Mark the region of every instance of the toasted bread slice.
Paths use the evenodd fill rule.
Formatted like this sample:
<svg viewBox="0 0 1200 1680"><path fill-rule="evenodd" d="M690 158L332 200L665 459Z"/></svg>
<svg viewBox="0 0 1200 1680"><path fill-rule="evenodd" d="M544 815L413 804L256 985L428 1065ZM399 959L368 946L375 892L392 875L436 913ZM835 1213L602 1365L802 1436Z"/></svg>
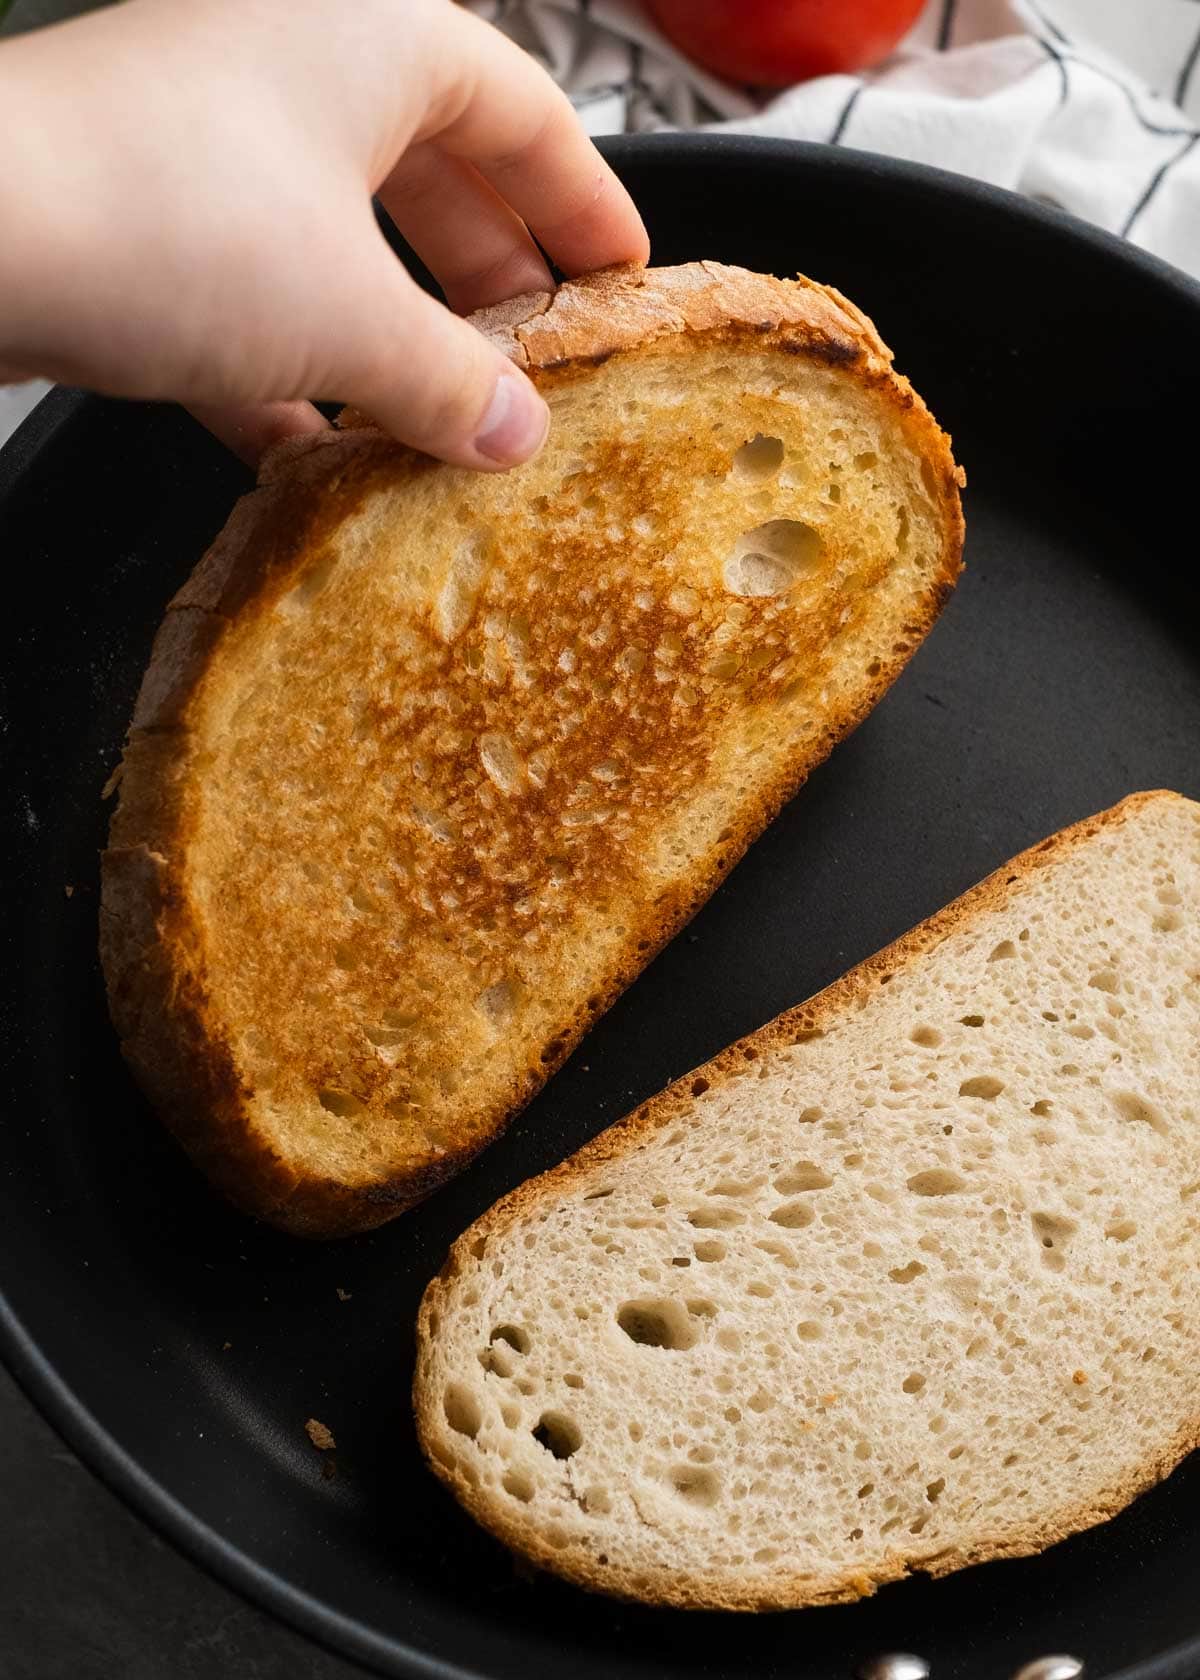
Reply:
<svg viewBox="0 0 1200 1680"><path fill-rule="evenodd" d="M560 1167L510 1194L461 1237L421 1305L415 1407L429 1461L475 1518L528 1558L586 1587L662 1604L760 1610L856 1598L915 1569L939 1575L988 1558L1026 1554L1112 1516L1200 1441L1200 805L1165 793L1140 796L1033 849L902 940L657 1097Z"/></svg>
<svg viewBox="0 0 1200 1680"><path fill-rule="evenodd" d="M366 429L279 452L167 613L136 708L103 877L102 951L113 1017L135 1074L198 1163L240 1206L295 1231L327 1236L375 1226L422 1198L499 1132L612 1000L691 913L810 770L883 693L931 624L959 569L962 523L950 446L863 316L827 289L702 264L598 276L479 318L536 379L554 411L550 443L536 463L494 478L433 463Z"/></svg>

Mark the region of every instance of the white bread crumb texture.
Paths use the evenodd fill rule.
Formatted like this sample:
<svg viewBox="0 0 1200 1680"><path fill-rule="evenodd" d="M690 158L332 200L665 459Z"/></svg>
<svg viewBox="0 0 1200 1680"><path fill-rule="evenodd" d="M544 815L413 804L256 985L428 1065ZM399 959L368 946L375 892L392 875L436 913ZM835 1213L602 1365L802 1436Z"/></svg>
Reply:
<svg viewBox="0 0 1200 1680"><path fill-rule="evenodd" d="M815 1597L836 1580L870 1581L1052 1539L1118 1508L1195 1431L1200 1360L1200 1147L1200 807L1170 796L1139 804L1025 873L1005 900L966 917L930 952L877 977L810 1037L743 1046L745 1070L711 1084L696 1075L688 1107L635 1137L612 1161L522 1192L463 1241L458 1267L427 1296L416 1393L425 1445L483 1521L589 1584L649 1597L684 1578L702 1601L736 1588L764 1602Z"/></svg>

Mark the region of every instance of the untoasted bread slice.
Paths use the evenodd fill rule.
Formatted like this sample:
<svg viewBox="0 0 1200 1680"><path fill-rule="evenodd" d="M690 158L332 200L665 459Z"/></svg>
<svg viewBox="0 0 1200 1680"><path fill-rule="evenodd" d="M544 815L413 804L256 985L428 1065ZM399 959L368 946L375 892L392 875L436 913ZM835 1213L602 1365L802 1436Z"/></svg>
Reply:
<svg viewBox="0 0 1200 1680"><path fill-rule="evenodd" d="M242 1207L298 1232L327 1235L373 1227L423 1197L499 1132L615 996L695 908L809 771L887 688L932 622L958 571L963 526L950 447L861 314L825 288L703 264L605 275L489 312L481 321L534 376L554 411L550 443L536 463L496 478L434 464L365 429L278 453L166 615L134 717L104 875L102 950L113 1017L137 1077L200 1165Z"/></svg>
<svg viewBox="0 0 1200 1680"><path fill-rule="evenodd" d="M777 1608L856 1598L912 1570L940 1574L989 1558L1026 1554L1113 1515L1200 1442L1200 805L1165 793L1137 796L1027 853L898 943L663 1093L560 1167L504 1198L459 1240L420 1308L415 1407L429 1461L478 1521L528 1558L589 1588L680 1607Z"/></svg>

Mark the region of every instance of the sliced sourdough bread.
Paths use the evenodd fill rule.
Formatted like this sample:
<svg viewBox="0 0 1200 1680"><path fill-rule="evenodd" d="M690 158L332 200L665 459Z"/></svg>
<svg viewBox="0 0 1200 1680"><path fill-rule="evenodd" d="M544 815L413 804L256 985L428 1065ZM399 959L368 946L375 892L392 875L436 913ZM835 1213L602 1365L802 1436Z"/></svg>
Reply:
<svg viewBox="0 0 1200 1680"><path fill-rule="evenodd" d="M661 1604L761 1610L856 1598L912 1570L940 1574L991 1558L1029 1553L1113 1515L1200 1442L1200 806L1172 794L1143 794L1036 847L877 957L649 1102L556 1170L513 1191L461 1237L420 1307L415 1407L429 1462L474 1517L518 1552L586 1587Z"/></svg>
<svg viewBox="0 0 1200 1680"><path fill-rule="evenodd" d="M242 1207L297 1232L328 1236L375 1226L425 1196L499 1132L601 1012L700 903L804 777L885 691L932 623L958 572L963 526L950 446L861 313L824 287L701 264L603 275L488 312L479 320L534 377L553 410L553 431L540 459L504 476L480 476L429 461L364 428L277 453L166 615L136 709L103 874L102 951L112 1014L130 1064L167 1122L202 1167Z"/></svg>

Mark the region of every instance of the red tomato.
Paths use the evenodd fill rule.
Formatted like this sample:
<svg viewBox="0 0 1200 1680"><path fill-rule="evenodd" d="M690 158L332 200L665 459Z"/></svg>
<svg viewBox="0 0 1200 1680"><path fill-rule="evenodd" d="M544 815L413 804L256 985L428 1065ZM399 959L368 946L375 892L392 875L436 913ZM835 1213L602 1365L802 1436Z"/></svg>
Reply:
<svg viewBox="0 0 1200 1680"><path fill-rule="evenodd" d="M753 86L780 87L823 74L851 71L879 62L889 53L920 13L924 0L645 0L649 13L674 45L699 64L728 80Z"/></svg>

